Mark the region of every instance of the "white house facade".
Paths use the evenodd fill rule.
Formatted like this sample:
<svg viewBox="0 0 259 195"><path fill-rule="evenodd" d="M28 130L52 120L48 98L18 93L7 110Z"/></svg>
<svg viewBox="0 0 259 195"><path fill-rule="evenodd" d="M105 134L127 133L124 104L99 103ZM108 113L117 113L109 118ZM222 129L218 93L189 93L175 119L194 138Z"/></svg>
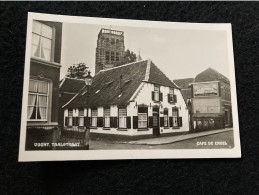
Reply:
<svg viewBox="0 0 259 195"><path fill-rule="evenodd" d="M93 84L90 93L90 98L87 94L84 88L64 106L64 128L69 129L85 129L88 121L90 122L90 134L104 134L128 136L133 137L142 135L153 136L158 136L162 134L166 134L189 131L189 117L186 104L179 88L170 80L149 60L137 62L106 70L103 70L94 77ZM89 105L85 102L89 97ZM88 118L87 117L87 107L88 109Z"/></svg>

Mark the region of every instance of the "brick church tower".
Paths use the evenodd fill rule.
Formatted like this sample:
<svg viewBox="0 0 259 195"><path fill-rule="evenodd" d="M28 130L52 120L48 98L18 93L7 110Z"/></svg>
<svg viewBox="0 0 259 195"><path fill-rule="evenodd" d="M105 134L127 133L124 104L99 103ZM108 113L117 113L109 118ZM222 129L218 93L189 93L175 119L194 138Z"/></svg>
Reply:
<svg viewBox="0 0 259 195"><path fill-rule="evenodd" d="M123 62L123 58L125 50L124 41L124 33L123 31L119 31L108 29L104 29L102 28L99 33L98 36L96 52L96 56L95 73L96 74L101 70L115 67L121 65Z"/></svg>

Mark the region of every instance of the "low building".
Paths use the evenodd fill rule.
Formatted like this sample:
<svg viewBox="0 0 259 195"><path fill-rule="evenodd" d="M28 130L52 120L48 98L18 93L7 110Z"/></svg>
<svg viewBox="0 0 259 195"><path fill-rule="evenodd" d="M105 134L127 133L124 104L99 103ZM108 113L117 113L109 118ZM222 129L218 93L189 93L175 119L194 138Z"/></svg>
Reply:
<svg viewBox="0 0 259 195"><path fill-rule="evenodd" d="M194 78L187 78L185 79L181 79L173 80L173 81L181 90L183 96L186 102L190 102L189 101L192 97L192 95L191 88L189 84L194 82Z"/></svg>
<svg viewBox="0 0 259 195"><path fill-rule="evenodd" d="M212 68L208 68L196 76L194 82L190 84L192 95L191 101L192 107L192 124L194 130L207 129L215 129L228 127L232 126L232 113L231 98L230 83L229 79Z"/></svg>
<svg viewBox="0 0 259 195"><path fill-rule="evenodd" d="M91 134L114 135L121 135L130 137L141 136L158 136L161 134L189 131L189 119L187 107L179 88L150 60L144 60L100 71L94 76L89 97L87 92L87 87L82 88L69 102L63 106L64 112L64 129L85 129L87 118L87 108L89 107L88 111L91 128ZM89 105L87 105L87 98L89 98Z"/></svg>
<svg viewBox="0 0 259 195"><path fill-rule="evenodd" d="M58 119L59 97L59 80L61 64L60 65L61 56L62 23L57 22L39 21L34 20L32 27L31 58L30 59L30 73L28 97L27 120L26 148L30 147L33 142L44 142L44 137L51 136L52 135L51 130L58 128Z"/></svg>
<svg viewBox="0 0 259 195"><path fill-rule="evenodd" d="M66 76L60 81L59 88L59 125L61 126L65 125L63 123L64 113L62 109L62 105L63 106L79 92L85 85L85 81L83 79L71 78Z"/></svg>

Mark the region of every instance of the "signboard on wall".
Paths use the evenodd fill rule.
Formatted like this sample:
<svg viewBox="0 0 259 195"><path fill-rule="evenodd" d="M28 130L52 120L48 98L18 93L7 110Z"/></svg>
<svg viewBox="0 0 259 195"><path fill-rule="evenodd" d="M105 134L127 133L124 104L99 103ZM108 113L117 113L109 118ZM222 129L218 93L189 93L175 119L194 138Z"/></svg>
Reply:
<svg viewBox="0 0 259 195"><path fill-rule="evenodd" d="M213 96L217 96L219 95L218 90L218 82L214 82L212 83L203 83L193 84L193 93L194 97L200 97Z"/></svg>

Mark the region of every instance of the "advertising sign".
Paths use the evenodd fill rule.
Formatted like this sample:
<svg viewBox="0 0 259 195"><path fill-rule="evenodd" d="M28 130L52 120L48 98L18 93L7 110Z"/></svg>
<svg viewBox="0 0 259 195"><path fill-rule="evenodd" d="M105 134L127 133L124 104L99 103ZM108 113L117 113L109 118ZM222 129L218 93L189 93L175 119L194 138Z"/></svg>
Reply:
<svg viewBox="0 0 259 195"><path fill-rule="evenodd" d="M216 82L212 82L214 83L203 83L195 84L193 85L193 89L194 97L201 97L212 96L216 96L220 95L218 93L218 83Z"/></svg>

